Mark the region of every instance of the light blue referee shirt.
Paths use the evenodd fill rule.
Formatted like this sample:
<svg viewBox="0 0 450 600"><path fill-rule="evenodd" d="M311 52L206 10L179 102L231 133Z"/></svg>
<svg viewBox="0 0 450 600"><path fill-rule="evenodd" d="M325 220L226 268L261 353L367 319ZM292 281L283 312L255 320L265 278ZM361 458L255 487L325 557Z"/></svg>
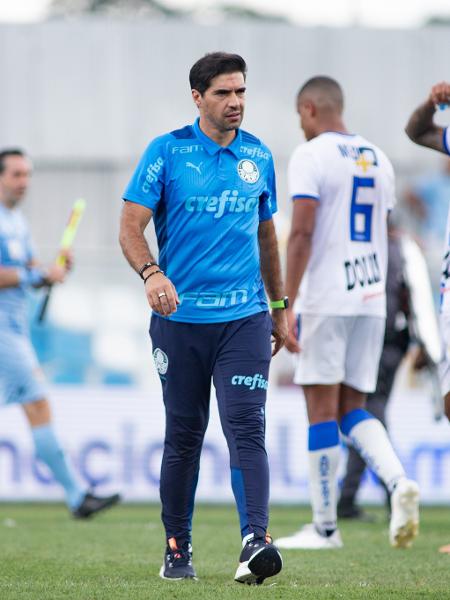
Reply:
<svg viewBox="0 0 450 600"><path fill-rule="evenodd" d="M258 138L238 128L234 141L227 147L220 146L201 131L198 119L194 124L161 136L152 141L146 150L123 196L124 200L140 204L152 210L159 247L159 265L176 287L181 303L176 313L170 316L171 320L184 322L201 323L223 322L243 318L268 309L266 297L260 271L258 232L259 221L269 220L277 210L274 167L271 152Z"/></svg>
<svg viewBox="0 0 450 600"><path fill-rule="evenodd" d="M34 252L28 228L24 218L18 209L9 209L0 203L0 266L4 267L23 268L27 266L33 258ZM2 327L11 327L25 331L28 331L27 320L27 297L24 287L12 287L0 289L0 336Z"/></svg>

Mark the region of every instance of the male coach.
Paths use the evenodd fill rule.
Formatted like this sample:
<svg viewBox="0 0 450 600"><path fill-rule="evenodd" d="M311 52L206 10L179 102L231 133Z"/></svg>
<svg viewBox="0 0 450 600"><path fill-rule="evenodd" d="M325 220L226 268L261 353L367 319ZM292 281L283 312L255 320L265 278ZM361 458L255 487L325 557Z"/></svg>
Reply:
<svg viewBox="0 0 450 600"><path fill-rule="evenodd" d="M396 547L408 547L418 531L418 484L407 479L382 424L364 409L366 393L374 392L385 329L386 305L385 289L387 258L387 215L395 200L393 169L385 154L362 136L350 134L343 121L343 94L340 85L332 78L320 76L308 80L299 91L297 104L301 125L307 141L295 150L289 165L289 185L293 206L292 227L288 243L286 291L292 303L300 287L298 311L301 321L299 344L294 334L295 315L289 310L289 336L286 344L289 350L299 353L295 382L303 386L309 419L308 454L313 515L313 523L293 536L279 540L280 548L340 548L342 543L336 521L336 478L340 450L339 429L349 439L392 494L391 503L390 543Z"/></svg>
<svg viewBox="0 0 450 600"><path fill-rule="evenodd" d="M145 292L153 312L150 329L155 363L161 379L166 413L166 429L160 488L167 549L159 576L170 579L195 578L191 548L191 524L202 442L208 421L211 377L215 384L222 427L229 447L232 485L239 514L243 544L235 581L257 584L281 570L283 560L266 533L268 522L269 475L265 443L265 407L271 352L271 333L275 341L274 354L282 347L287 331L287 327L277 243L272 217L277 208L274 170L271 152L259 139L239 128L244 115L246 63L239 55L217 52L205 55L190 70L192 97L201 115L196 122L155 139L148 146L124 195L120 241L125 256L144 281ZM158 264L150 252L143 232L153 215L159 248ZM271 301L272 320L268 310L264 286Z"/></svg>
<svg viewBox="0 0 450 600"><path fill-rule="evenodd" d="M58 483L64 488L67 505L75 518L86 518L116 503L119 499L118 495L103 498L92 495L78 483L54 432L46 386L29 335L26 305L27 289L64 282L68 268L54 265L46 269L39 267L35 259L27 225L18 207L28 188L31 172L31 162L20 149L6 149L0 152L0 404L19 403L22 407L31 429L37 457L47 465Z"/></svg>

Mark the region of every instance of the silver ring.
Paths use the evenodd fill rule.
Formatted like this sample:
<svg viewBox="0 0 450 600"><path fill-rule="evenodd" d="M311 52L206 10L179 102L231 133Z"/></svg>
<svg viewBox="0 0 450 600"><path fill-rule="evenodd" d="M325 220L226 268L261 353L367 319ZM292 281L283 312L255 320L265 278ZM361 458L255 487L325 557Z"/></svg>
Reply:
<svg viewBox="0 0 450 600"><path fill-rule="evenodd" d="M160 298L167 295L165 292L161 292L163 293L159 293L158 296Z"/></svg>

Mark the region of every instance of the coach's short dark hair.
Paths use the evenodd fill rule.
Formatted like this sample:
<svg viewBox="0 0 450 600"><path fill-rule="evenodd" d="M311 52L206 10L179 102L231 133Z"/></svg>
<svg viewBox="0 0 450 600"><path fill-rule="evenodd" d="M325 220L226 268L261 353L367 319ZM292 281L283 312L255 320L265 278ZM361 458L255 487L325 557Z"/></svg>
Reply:
<svg viewBox="0 0 450 600"><path fill-rule="evenodd" d="M216 52L207 54L197 61L192 67L189 74L189 78L191 89L195 89L202 95L210 86L212 79L220 75L238 72L242 72L245 81L247 69L246 63L242 57L236 54L232 54L223 52Z"/></svg>
<svg viewBox="0 0 450 600"><path fill-rule="evenodd" d="M22 157L26 155L24 151L18 148L5 148L7 149L0 150L0 174L2 174L5 168L5 159L10 156L20 156Z"/></svg>
<svg viewBox="0 0 450 600"><path fill-rule="evenodd" d="M339 83L333 78L326 76L315 76L305 82L298 92L297 98L299 99L305 93L310 91L313 92L320 92L327 96L336 106L338 108L342 111L344 106L344 96L343 91Z"/></svg>

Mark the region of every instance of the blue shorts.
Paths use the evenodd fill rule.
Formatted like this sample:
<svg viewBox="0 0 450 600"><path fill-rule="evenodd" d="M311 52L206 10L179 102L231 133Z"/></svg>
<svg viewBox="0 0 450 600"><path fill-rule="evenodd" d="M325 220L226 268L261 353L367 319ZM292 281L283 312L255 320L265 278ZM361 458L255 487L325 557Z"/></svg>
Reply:
<svg viewBox="0 0 450 600"><path fill-rule="evenodd" d="M29 337L20 328L8 327L0 327L0 404L22 403L23 404L47 397L46 382Z"/></svg>

